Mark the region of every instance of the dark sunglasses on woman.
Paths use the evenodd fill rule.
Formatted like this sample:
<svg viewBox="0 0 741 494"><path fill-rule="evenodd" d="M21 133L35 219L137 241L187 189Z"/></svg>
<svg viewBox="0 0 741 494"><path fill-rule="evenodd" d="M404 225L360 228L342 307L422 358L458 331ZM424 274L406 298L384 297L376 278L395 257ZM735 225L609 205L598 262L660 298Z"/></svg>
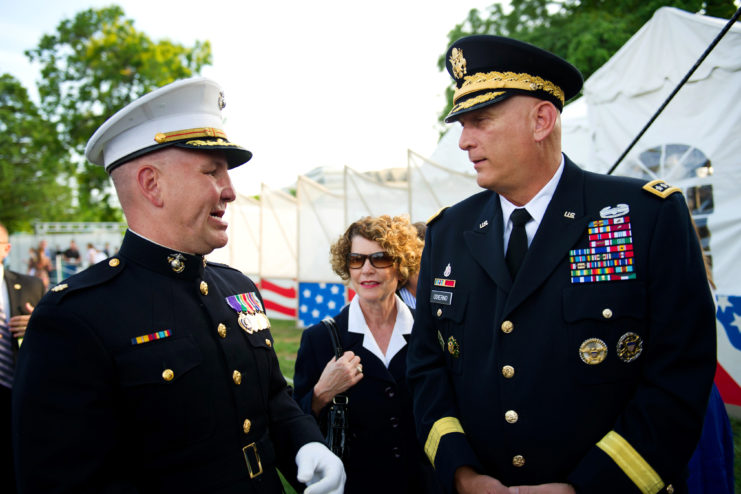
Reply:
<svg viewBox="0 0 741 494"><path fill-rule="evenodd" d="M387 268L393 265L394 261L394 258L384 251L367 254L349 253L347 257L347 264L349 269L357 269L362 268L365 263L366 258L370 260L371 265L376 268Z"/></svg>

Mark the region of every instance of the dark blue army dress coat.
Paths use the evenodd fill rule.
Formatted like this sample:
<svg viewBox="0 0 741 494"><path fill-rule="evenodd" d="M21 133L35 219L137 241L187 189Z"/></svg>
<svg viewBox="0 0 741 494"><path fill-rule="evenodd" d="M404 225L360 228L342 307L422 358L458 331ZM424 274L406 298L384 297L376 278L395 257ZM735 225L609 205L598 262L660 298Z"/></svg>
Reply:
<svg viewBox="0 0 741 494"><path fill-rule="evenodd" d="M452 490L454 471L467 464L509 486L561 482L573 483L578 493L630 493L683 492L685 468L699 437L716 364L714 309L698 242L682 194L658 181L648 183L584 172L567 159L562 176L514 282L505 266L502 216L499 196L486 190L444 211L428 225L419 282L415 323L409 346L408 370L418 434L447 489Z"/></svg>
<svg viewBox="0 0 741 494"><path fill-rule="evenodd" d="M238 325L238 314L225 300L235 294L258 293L254 284L241 273L226 266L204 262L204 257L173 252L127 231L119 253L54 287L33 313L20 353L14 389L14 412L16 468L21 493L171 493L234 494L283 492L275 466L292 467L297 450L308 441L322 441L314 419L302 412L291 397L280 371L269 329L247 332Z"/></svg>
<svg viewBox="0 0 741 494"><path fill-rule="evenodd" d="M398 494L407 493L432 494L439 492L431 465L424 455L415 435L411 398L405 379L407 344L392 359L388 368L372 353L363 346L363 335L348 332L349 304L335 318L343 350L352 352L361 358L364 376L357 384L344 393L348 398L348 430L347 452L343 460L347 476L345 494L371 493ZM304 411L310 414L313 389L326 365L335 354L328 328L318 323L303 332L294 373L295 397ZM318 420L325 424L329 406L325 407Z"/></svg>

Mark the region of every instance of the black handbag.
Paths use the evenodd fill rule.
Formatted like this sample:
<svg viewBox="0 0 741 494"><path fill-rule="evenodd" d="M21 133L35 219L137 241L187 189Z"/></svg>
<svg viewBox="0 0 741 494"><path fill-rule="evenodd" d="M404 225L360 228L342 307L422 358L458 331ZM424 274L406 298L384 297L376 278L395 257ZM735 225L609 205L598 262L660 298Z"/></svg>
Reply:
<svg viewBox="0 0 741 494"><path fill-rule="evenodd" d="M337 394L333 399L329 409L325 437L325 442L328 448L336 455L342 459L346 451L346 439L348 427L347 414L347 410L349 399L347 395L341 394ZM343 352L336 323L332 317L327 317L321 322L329 331L332 341L336 358L338 359L342 356Z"/></svg>

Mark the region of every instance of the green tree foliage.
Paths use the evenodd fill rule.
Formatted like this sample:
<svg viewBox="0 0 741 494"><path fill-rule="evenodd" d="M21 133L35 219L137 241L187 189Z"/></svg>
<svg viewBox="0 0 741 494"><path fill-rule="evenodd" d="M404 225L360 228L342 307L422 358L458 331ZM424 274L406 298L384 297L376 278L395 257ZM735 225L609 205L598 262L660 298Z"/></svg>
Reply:
<svg viewBox="0 0 741 494"><path fill-rule="evenodd" d="M102 167L95 166L84 160L84 148L87 141L99 125L121 107L153 89L182 78L193 76L212 61L210 42L196 42L192 49L166 40L154 41L144 33L135 29L133 20L125 18L123 10L118 5L105 8L87 10L59 23L56 34L43 36L37 47L26 52L27 58L41 65L41 78L38 83L41 114L56 127L60 139L69 148L77 184L76 199L78 206L77 221L116 221L120 219L120 211L111 200L112 192L107 176Z"/></svg>
<svg viewBox="0 0 741 494"><path fill-rule="evenodd" d="M1 74L0 79L0 132L5 142L0 148L0 220L11 231L31 229L31 221L40 218L56 218L63 219L70 214L71 192L65 181L70 166L64 147L57 137L54 126L44 119L19 81L9 74Z"/></svg>
<svg viewBox="0 0 741 494"><path fill-rule="evenodd" d="M714 17L730 18L736 10L733 0L559 0L511 0L507 9L497 2L483 12L473 8L464 20L453 28L448 35L449 43L469 34L491 34L510 37L533 44L561 56L579 68L586 79L601 66L636 32L651 18L655 10L663 6L672 6L691 12L700 12ZM453 83L447 90L447 106L440 115L441 122L452 106ZM445 53L438 60L439 69L445 70Z"/></svg>

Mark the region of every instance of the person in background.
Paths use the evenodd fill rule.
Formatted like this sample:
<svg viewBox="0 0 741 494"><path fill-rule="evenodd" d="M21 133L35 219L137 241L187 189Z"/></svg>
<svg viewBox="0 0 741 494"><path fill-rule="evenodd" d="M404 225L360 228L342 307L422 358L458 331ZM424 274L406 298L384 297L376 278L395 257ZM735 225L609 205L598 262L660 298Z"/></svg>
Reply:
<svg viewBox="0 0 741 494"><path fill-rule="evenodd" d="M11 391L13 387L17 355L20 344L25 334L30 315L42 297L45 290L42 281L36 277L15 272L5 268L4 263L11 249L8 230L0 222L0 449L3 453L0 463L0 477L3 487L3 492L16 492L11 435Z"/></svg>
<svg viewBox="0 0 741 494"><path fill-rule="evenodd" d="M398 289L397 294L411 309L415 309L416 305L416 291L419 273L419 265L409 276L406 283L404 284ZM415 222L413 225L417 231L417 235L420 240L424 241L426 229L426 224L423 222Z"/></svg>
<svg viewBox="0 0 741 494"><path fill-rule="evenodd" d="M422 243L407 217L384 216L364 217L354 222L331 247L331 262L333 270L355 290L356 296L335 317L344 354L336 360L330 332L322 323L314 325L303 332L295 366L294 380L295 398L303 409L314 416L319 423L326 424L328 409L335 396L343 392L347 397L347 441L344 462L347 474L346 494L369 493L417 493L434 494L438 490L431 468L415 438L410 397L405 378L407 341L414 320L410 310L395 293L399 283L403 283L418 267Z"/></svg>
<svg viewBox="0 0 741 494"><path fill-rule="evenodd" d="M418 435L447 492L470 493L626 494L631 493L687 492L687 465L699 439L716 366L714 305L687 205L680 190L660 180L645 181L585 172L561 152L561 111L565 102L580 93L583 78L577 69L563 59L530 44L499 36L472 35L453 42L446 55L446 67L456 83L452 108L445 121L462 125L459 147L468 153L482 191L443 211L428 222L417 295L415 323L409 344L407 369Z"/></svg>
<svg viewBox="0 0 741 494"><path fill-rule="evenodd" d="M236 196L228 170L249 161L252 153L227 139L221 127L224 95L219 85L207 78L194 78L174 82L137 99L107 120L93 135L86 148L86 157L109 172L129 227L118 253L106 262L98 263L52 288L35 309L19 357L13 394L13 434L19 494L55 493L234 494L283 492L278 467L290 478L309 484L305 494L341 493L345 477L341 461L329 451L313 418L303 413L292 398L279 367L261 297L254 283L234 268L207 262L204 256L227 242L225 210Z"/></svg>
<svg viewBox="0 0 741 494"><path fill-rule="evenodd" d="M717 386L713 383L699 442L689 462L688 490L689 494L734 494L734 454L733 433L725 406ZM717 288L714 281L709 257L703 252L703 259L708 282L716 300L715 292ZM701 241L699 232L693 219L693 224L699 241Z"/></svg>
<svg viewBox="0 0 741 494"><path fill-rule="evenodd" d="M73 265L79 265L81 261L80 253L75 240L71 240L69 246L63 253L63 262Z"/></svg>

